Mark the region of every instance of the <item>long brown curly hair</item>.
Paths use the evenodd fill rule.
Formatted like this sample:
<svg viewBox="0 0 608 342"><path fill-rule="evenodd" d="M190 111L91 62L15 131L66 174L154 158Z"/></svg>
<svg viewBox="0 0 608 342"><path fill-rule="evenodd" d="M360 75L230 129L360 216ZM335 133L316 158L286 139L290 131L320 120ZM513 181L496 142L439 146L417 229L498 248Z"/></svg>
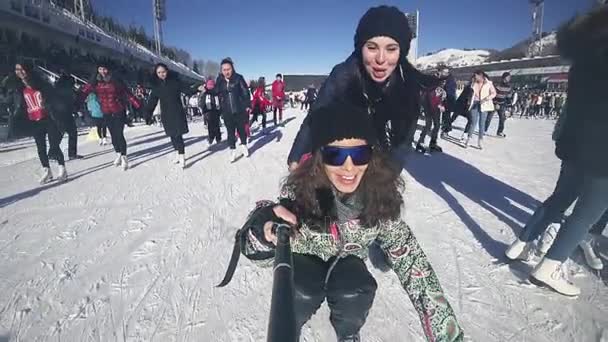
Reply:
<svg viewBox="0 0 608 342"><path fill-rule="evenodd" d="M359 219L363 227L372 227L378 225L381 221L398 219L403 201L402 195L405 185L400 173L400 168L380 149L374 148L372 158L364 175L356 191L357 199L363 208ZM301 220L313 227L320 227L325 231L329 223L337 219L335 211L333 186L326 173L320 152L316 151L308 160L304 162L283 181L283 189L293 194L295 202L294 214Z"/></svg>

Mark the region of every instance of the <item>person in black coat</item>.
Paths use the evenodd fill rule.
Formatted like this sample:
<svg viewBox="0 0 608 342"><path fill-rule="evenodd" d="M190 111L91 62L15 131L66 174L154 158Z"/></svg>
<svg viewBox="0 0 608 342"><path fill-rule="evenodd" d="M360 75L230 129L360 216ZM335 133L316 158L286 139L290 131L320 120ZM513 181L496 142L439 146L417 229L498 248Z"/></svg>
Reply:
<svg viewBox="0 0 608 342"><path fill-rule="evenodd" d="M169 70L165 64L159 63L154 68L155 72L153 76L153 84L146 108L147 122L151 124L152 112L160 100L161 115L161 119L166 135L170 137L172 143L174 148L177 152L177 156L175 163L180 165L185 169L185 147L183 139L183 135L189 132L186 115L181 99L181 94L193 95L199 90L203 90L203 87L192 87L181 83L176 74Z"/></svg>
<svg viewBox="0 0 608 342"><path fill-rule="evenodd" d="M233 61L229 58L225 58L221 63L221 73L218 77L216 83L216 90L220 100L220 110L227 130L228 140L231 151L231 161L234 162L241 155L249 156L249 152L247 146L247 133L245 127L248 122L248 112L250 112L250 103L251 97L245 81L242 75L235 72ZM235 131L237 131L241 140L241 144L239 153L236 152L236 140Z"/></svg>
<svg viewBox="0 0 608 342"><path fill-rule="evenodd" d="M568 103L564 114L562 114L556 124L554 135L557 157L562 160L561 170L554 191L536 211L516 240L506 251L507 258L518 259L534 247L534 240L546 231L549 224L559 219L564 211L576 201L572 214L568 216L557 234L553 243L542 260L534 269L530 278L534 283L547 286L564 295L573 296L580 294L580 289L568 280L563 265L591 228L608 208L608 155L604 150L607 143L606 132L608 132L608 99L605 95L605 81L608 77L608 65L605 60L608 55L608 5L602 5L591 13L577 17L558 30L557 39L558 49L562 57L572 62L568 77Z"/></svg>
<svg viewBox="0 0 608 342"><path fill-rule="evenodd" d="M449 119L445 124L442 131L444 134L448 134L452 129L453 122L459 117L457 116L462 116L467 119L467 123L461 139L465 139L465 133L469 133L471 117L470 116L469 105L471 101L473 94L473 90L471 85L474 81L474 77L472 77L471 82L466 85L458 97L454 104L452 116Z"/></svg>
<svg viewBox="0 0 608 342"><path fill-rule="evenodd" d="M12 101L10 123L11 136L15 137L24 136L31 136L35 139L39 159L43 168L43 174L39 181L42 185L54 179L49 164L49 154L54 155L59 165L58 180L63 181L67 179L67 172L65 168L64 156L61 150L60 145L65 128L66 119L63 112L57 110L55 91L50 83L35 72L31 64L24 62L15 64L15 73L7 80L6 85L9 91L9 97ZM47 135L50 147L47 153Z"/></svg>
<svg viewBox="0 0 608 342"><path fill-rule="evenodd" d="M405 16L397 7L381 6L369 9L360 20L354 39L354 51L345 61L335 66L321 88L311 110L324 106L334 100L340 99L362 108L372 115L380 146L386 150L394 150L400 145L411 145L420 111L420 91L425 88L438 85L440 80L434 77L425 75L415 69L407 59L412 34ZM311 140L310 121L307 115L294 142L288 158L288 165L292 171L304 157L311 152Z"/></svg>
<svg viewBox="0 0 608 342"><path fill-rule="evenodd" d="M59 74L60 76L55 83L54 86L56 90L57 100L56 99L57 106L57 110L64 112L63 116L66 120L66 132L68 136L68 157L70 160L83 158L77 154L77 140L78 138L76 122L73 114L74 112L75 99L74 80L66 70L62 69Z"/></svg>

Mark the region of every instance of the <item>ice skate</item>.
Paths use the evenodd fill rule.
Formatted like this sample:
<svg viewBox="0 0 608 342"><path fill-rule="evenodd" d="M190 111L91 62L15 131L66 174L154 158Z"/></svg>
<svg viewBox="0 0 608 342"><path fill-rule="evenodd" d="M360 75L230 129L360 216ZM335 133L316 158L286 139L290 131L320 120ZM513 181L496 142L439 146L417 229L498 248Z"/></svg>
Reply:
<svg viewBox="0 0 608 342"><path fill-rule="evenodd" d="M530 277L530 281L534 284L542 287L546 286L561 294L568 296L578 296L580 293L580 289L567 279L567 270L564 264L560 261L544 258L535 268Z"/></svg>
<svg viewBox="0 0 608 342"><path fill-rule="evenodd" d="M43 174L39 181L40 184L45 184L53 180L53 176L51 171L50 168L46 167L44 168L43 169Z"/></svg>
<svg viewBox="0 0 608 342"><path fill-rule="evenodd" d="M63 182L61 181L66 181L68 177L67 171L64 165L60 165L59 168L59 172L57 178L58 181Z"/></svg>

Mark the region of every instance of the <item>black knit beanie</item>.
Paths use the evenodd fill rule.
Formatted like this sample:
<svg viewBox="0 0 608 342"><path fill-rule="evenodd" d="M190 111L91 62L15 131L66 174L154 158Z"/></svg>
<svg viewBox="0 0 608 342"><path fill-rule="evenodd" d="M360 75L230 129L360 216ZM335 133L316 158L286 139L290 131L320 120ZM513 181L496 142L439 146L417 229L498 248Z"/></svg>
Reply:
<svg viewBox="0 0 608 342"><path fill-rule="evenodd" d="M347 103L333 102L332 103L314 110L310 113L310 122L312 142L312 151L315 151L326 145L335 141L352 138L366 140L369 145L375 145L377 140L370 115L363 109Z"/></svg>
<svg viewBox="0 0 608 342"><path fill-rule="evenodd" d="M373 7L368 10L359 21L354 39L354 47L357 54L361 54L361 50L366 41L374 37L383 36L392 38L399 43L401 56L404 60L409 52L411 42L413 35L406 17L404 13L394 6L384 6Z"/></svg>

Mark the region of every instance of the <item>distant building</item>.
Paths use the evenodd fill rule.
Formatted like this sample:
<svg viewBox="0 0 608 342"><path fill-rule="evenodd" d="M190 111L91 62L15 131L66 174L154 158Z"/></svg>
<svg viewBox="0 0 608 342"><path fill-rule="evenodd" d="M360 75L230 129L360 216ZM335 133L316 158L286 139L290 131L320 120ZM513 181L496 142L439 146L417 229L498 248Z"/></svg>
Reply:
<svg viewBox="0 0 608 342"><path fill-rule="evenodd" d="M312 84L318 90L329 75L282 75L285 83L285 91L300 91L308 88Z"/></svg>

